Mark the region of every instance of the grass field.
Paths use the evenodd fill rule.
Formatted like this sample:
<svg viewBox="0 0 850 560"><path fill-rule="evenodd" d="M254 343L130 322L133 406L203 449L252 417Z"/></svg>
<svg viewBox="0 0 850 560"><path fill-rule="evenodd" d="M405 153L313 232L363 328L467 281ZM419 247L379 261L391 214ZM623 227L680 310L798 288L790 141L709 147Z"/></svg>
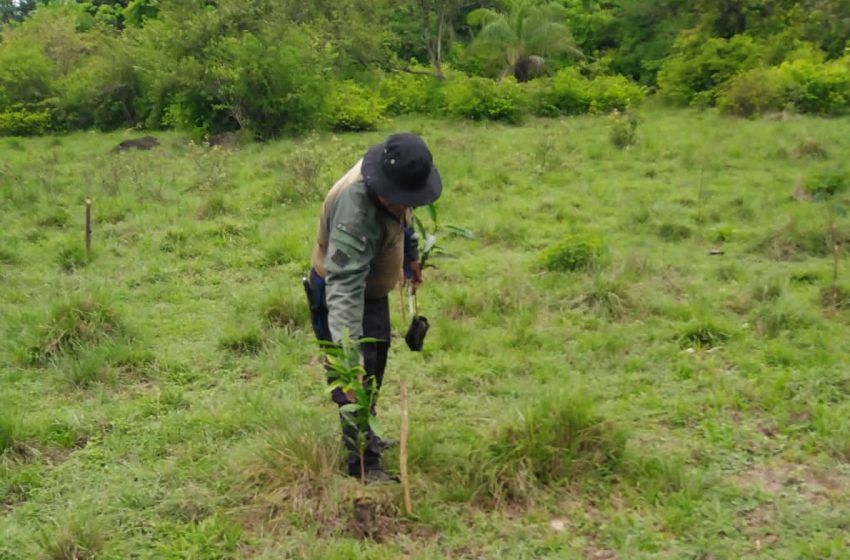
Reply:
<svg viewBox="0 0 850 560"><path fill-rule="evenodd" d="M629 150L611 144L609 117L532 121L521 127L419 120L388 122L376 133L315 136L229 150L194 147L177 133L158 133L162 146L149 152L109 153L129 132L0 141L0 559L141 558L592 558L850 558L850 270L846 254L839 264L838 292L833 293L833 237L850 239L848 168L850 121L793 117L748 121L647 108ZM336 410L325 395L318 349L312 341L300 279L305 272L322 194L373 143L402 128L424 134L445 180L440 219L475 231L474 240L441 235L440 242L454 256L428 272L418 303L433 325L422 355L395 341L379 409L390 432L399 429L398 378L407 377L411 388L411 468L414 516L404 516L398 487L371 489L381 507L379 543L357 540L347 530L356 484L341 476ZM83 228L85 199L93 199L93 255L86 259ZM387 455L387 467L397 469L398 454ZM396 331L405 328L394 302Z"/></svg>

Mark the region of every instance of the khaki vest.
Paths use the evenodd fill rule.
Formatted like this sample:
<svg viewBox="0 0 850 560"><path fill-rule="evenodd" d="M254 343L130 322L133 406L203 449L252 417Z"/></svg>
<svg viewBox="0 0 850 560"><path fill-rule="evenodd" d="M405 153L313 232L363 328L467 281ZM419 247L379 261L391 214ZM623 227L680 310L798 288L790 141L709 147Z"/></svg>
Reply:
<svg viewBox="0 0 850 560"><path fill-rule="evenodd" d="M377 214L382 232L381 242L370 264L370 271L367 277L365 294L366 300L384 297L393 289L402 276L402 270L404 254L404 230L402 225L393 219L385 212L379 210ZM359 160L329 191L323 204L315 244L311 258L312 266L320 276L326 277L325 261L327 253L329 232L327 217L341 193L352 185L362 180L361 167L363 160ZM409 222L409 214L405 221Z"/></svg>

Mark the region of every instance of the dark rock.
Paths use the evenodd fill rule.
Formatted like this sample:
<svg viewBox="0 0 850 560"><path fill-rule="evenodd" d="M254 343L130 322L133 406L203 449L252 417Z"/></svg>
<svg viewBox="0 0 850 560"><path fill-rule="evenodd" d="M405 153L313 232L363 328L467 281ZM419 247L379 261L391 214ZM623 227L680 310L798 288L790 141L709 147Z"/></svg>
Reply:
<svg viewBox="0 0 850 560"><path fill-rule="evenodd" d="M148 150L160 145L159 141L155 138L150 136L122 141L111 151L114 153L126 151L131 149Z"/></svg>

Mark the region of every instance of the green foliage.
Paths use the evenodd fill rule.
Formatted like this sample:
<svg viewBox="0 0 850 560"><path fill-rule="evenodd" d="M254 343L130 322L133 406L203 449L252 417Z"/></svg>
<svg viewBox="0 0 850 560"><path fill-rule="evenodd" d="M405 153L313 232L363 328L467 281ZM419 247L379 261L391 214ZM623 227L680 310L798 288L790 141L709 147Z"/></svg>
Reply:
<svg viewBox="0 0 850 560"><path fill-rule="evenodd" d="M85 248L81 242L68 242L61 246L58 251L56 258L57 263L64 272L72 272L88 265L88 258L86 254Z"/></svg>
<svg viewBox="0 0 850 560"><path fill-rule="evenodd" d="M789 102L788 90L792 86L787 75L777 67L757 68L735 76L723 85L718 100L718 107L724 112L743 117L755 117L769 112L783 110Z"/></svg>
<svg viewBox="0 0 850 560"><path fill-rule="evenodd" d="M20 108L16 110L12 109L0 113L0 136L36 136L44 134L50 129L52 119L49 111L31 111L27 109Z"/></svg>
<svg viewBox="0 0 850 560"><path fill-rule="evenodd" d="M573 272L600 267L606 253L606 248L603 240L599 237L571 235L544 250L539 257L540 266L545 270L555 272Z"/></svg>
<svg viewBox="0 0 850 560"><path fill-rule="evenodd" d="M479 8L468 15L468 21L473 26L481 28L476 37L472 47L487 59L491 60L494 67L499 68L499 78L512 74L516 80L523 82L528 81L545 63L546 56L570 53L577 57L582 56L572 38L570 30L566 24L566 11L563 6L556 2L539 3L528 0L519 0L509 4L510 12L503 13L487 8Z"/></svg>
<svg viewBox="0 0 850 560"><path fill-rule="evenodd" d="M850 172L845 171L842 167L833 167L817 173L808 178L805 184L805 188L814 200L820 200L832 197L837 194L844 192L850 188Z"/></svg>
<svg viewBox="0 0 850 560"><path fill-rule="evenodd" d="M326 107L324 111L324 119L328 127L336 131L354 131L375 130L384 110L383 102L377 94L353 81L345 81L332 85L326 100Z"/></svg>
<svg viewBox="0 0 850 560"><path fill-rule="evenodd" d="M438 112L443 105L443 83L431 75L416 74L405 72L401 72L386 75L381 78L378 88L382 99L386 106L388 114L401 115L414 113L421 114L432 114ZM420 69L413 70L424 71Z"/></svg>
<svg viewBox="0 0 850 560"><path fill-rule="evenodd" d="M729 329L720 325L712 320L691 322L679 335L678 340L680 347L685 348L692 347L708 349L718 346L729 340L731 335Z"/></svg>
<svg viewBox="0 0 850 560"><path fill-rule="evenodd" d="M231 328L220 337L219 342L219 346L224 349L236 354L243 355L254 355L258 354L262 351L264 344L264 338L262 332L258 327L250 325L239 325L241 326Z"/></svg>
<svg viewBox="0 0 850 560"><path fill-rule="evenodd" d="M447 112L451 115L474 120L488 120L505 121L509 123L518 123L522 120L524 109L526 105L526 98L523 91L514 80L506 80L499 82L485 78L473 77L453 80L445 85L445 100Z"/></svg>
<svg viewBox="0 0 850 560"><path fill-rule="evenodd" d="M541 116L575 115L593 112L625 111L641 104L645 94L640 87L621 76L601 76L591 80L584 77L577 68L570 67L559 70L552 79L536 80L528 85L532 95L534 112Z"/></svg>
<svg viewBox="0 0 850 560"><path fill-rule="evenodd" d="M841 115L850 113L850 56L826 63L819 63L805 59L786 62L780 67L781 71L792 84L789 94L790 100L799 111L809 113L827 115Z"/></svg>
<svg viewBox="0 0 850 560"><path fill-rule="evenodd" d="M666 61L658 74L659 90L662 96L675 104L682 105L714 106L721 86L731 77L755 67L759 64L762 55L759 47L751 37L744 35L737 35L729 39L719 38L711 38L704 41L698 36L685 36L677 45L677 53Z"/></svg>
<svg viewBox="0 0 850 560"><path fill-rule="evenodd" d="M36 103L50 97L53 91L52 86L53 68L50 61L37 46L9 41L0 43L0 112L7 111L12 105L31 104Z"/></svg>

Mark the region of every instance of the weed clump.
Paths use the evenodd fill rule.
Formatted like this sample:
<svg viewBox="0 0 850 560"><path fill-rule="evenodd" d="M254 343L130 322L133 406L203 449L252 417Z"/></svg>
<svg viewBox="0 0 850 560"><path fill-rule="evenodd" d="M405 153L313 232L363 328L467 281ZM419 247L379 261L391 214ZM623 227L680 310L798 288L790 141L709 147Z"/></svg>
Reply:
<svg viewBox="0 0 850 560"><path fill-rule="evenodd" d="M683 348L713 348L729 340L731 335L729 330L710 321L703 321L692 324L683 330L678 337L679 346Z"/></svg>
<svg viewBox="0 0 850 560"><path fill-rule="evenodd" d="M579 299L579 303L594 311L608 318L619 318L623 316L632 304L625 282L618 278L599 278L594 283L590 290Z"/></svg>
<svg viewBox="0 0 850 560"><path fill-rule="evenodd" d="M821 200L829 198L850 188L850 174L839 168L833 168L814 175L807 180L805 186L806 192L810 195L813 200Z"/></svg>
<svg viewBox="0 0 850 560"><path fill-rule="evenodd" d="M824 307L837 309L840 310L850 310L850 287L839 286L825 286L820 290L821 302Z"/></svg>
<svg viewBox="0 0 850 560"><path fill-rule="evenodd" d="M0 247L0 265L14 265L19 264L20 260L17 254L13 251L5 247Z"/></svg>
<svg viewBox="0 0 850 560"><path fill-rule="evenodd" d="M79 243L69 243L60 247L56 257L56 262L63 271L70 273L85 267L88 263L88 258L84 247Z"/></svg>
<svg viewBox="0 0 850 560"><path fill-rule="evenodd" d="M291 512L303 522L311 522L336 516L338 505L329 500L341 460L340 448L334 437L315 422L302 418L294 418L290 422L265 432L249 449L247 456L234 459L234 470L238 472L236 484L237 494L244 496L248 509L265 519L272 521L283 512Z"/></svg>
<svg viewBox="0 0 850 560"><path fill-rule="evenodd" d="M832 246L828 233L825 229L817 229L813 227L802 227L795 221L791 221L766 235L754 248L758 251L775 260L793 260L808 256L821 257L830 255Z"/></svg>
<svg viewBox="0 0 850 560"><path fill-rule="evenodd" d="M476 469L473 476L484 495L498 503L527 500L538 485L548 485L585 476L609 476L617 472L622 463L628 435L594 410L591 402L587 396L562 394L547 399L527 409L518 419L499 429L474 462Z"/></svg>
<svg viewBox="0 0 850 560"><path fill-rule="evenodd" d="M681 241L690 238L692 234L691 228L683 224L671 223L667 222L660 225L658 229L658 235L662 240L670 242Z"/></svg>
<svg viewBox="0 0 850 560"><path fill-rule="evenodd" d="M539 257L541 267L545 270L553 272L572 272L601 267L606 251L603 240L597 237L585 236L570 236L544 250Z"/></svg>
<svg viewBox="0 0 850 560"><path fill-rule="evenodd" d="M255 327L247 327L242 330L234 330L225 334L219 341L220 347L236 354L245 355L255 355L261 352L264 344L262 335L259 329Z"/></svg>
<svg viewBox="0 0 850 560"><path fill-rule="evenodd" d="M285 297L281 294L276 294L267 298L263 303L261 307L262 316L272 325L279 328L296 328L308 322L307 307L290 294L290 297Z"/></svg>
<svg viewBox="0 0 850 560"><path fill-rule="evenodd" d="M794 156L798 159L820 159L818 160L828 159L829 155L827 150L819 141L812 139L807 139L799 144L794 150Z"/></svg>
<svg viewBox="0 0 850 560"><path fill-rule="evenodd" d="M97 299L93 296L73 297L70 301L53 308L37 339L36 343L29 346L26 351L29 363L42 364L61 356L74 356L97 345L116 341L129 335L120 315L106 303Z"/></svg>
<svg viewBox="0 0 850 560"><path fill-rule="evenodd" d="M42 531L38 538L43 554L45 558L56 559L93 560L98 557L104 544L104 540L101 527L80 513L76 513L56 526L54 532Z"/></svg>

